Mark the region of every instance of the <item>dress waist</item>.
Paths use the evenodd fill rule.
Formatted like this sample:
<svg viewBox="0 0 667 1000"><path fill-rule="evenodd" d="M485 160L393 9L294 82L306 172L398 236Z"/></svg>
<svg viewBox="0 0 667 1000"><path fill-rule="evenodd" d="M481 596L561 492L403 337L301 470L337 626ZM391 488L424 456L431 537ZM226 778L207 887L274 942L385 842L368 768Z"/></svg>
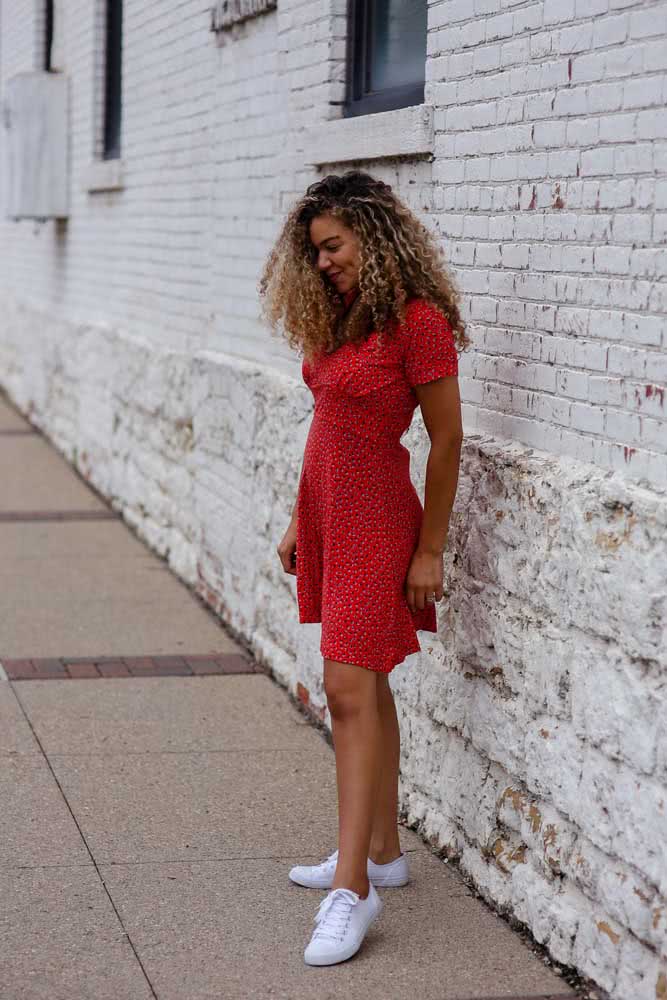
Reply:
<svg viewBox="0 0 667 1000"><path fill-rule="evenodd" d="M389 415L385 412L374 412L356 407L353 403L343 406L321 400L315 406L311 426L311 433L324 441L328 438L336 441L338 447L350 447L380 449L384 452L390 452L402 449L400 439L409 426L412 413Z"/></svg>

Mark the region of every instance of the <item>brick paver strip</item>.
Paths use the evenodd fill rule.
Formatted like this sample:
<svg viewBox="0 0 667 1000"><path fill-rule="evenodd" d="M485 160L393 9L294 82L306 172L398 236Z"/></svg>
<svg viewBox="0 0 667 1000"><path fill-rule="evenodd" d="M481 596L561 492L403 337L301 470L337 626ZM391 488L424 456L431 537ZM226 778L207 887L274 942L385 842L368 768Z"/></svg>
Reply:
<svg viewBox="0 0 667 1000"><path fill-rule="evenodd" d="M70 510L52 511L48 510L24 511L0 511L0 522L45 521L67 521L117 519L121 518L121 513L111 510L97 510Z"/></svg>
<svg viewBox="0 0 667 1000"><path fill-rule="evenodd" d="M236 653L223 654L197 654L111 657L104 656L16 659L0 659L9 680L96 679L134 677L184 676L194 677L215 674L220 675L258 673L265 673L264 668L247 656Z"/></svg>
<svg viewBox="0 0 667 1000"><path fill-rule="evenodd" d="M15 428L11 429L0 429L0 435L17 435L34 434L38 433L36 429L30 428Z"/></svg>

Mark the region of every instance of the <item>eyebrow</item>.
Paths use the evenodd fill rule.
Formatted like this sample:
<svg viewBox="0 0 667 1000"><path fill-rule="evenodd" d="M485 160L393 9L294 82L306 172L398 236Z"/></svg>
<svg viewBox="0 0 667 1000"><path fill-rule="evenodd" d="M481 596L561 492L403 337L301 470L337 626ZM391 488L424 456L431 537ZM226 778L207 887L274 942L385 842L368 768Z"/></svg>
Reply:
<svg viewBox="0 0 667 1000"><path fill-rule="evenodd" d="M321 240L319 245L316 243L313 245L317 247L334 239L338 239L342 238L337 234L324 238L322 241Z"/></svg>

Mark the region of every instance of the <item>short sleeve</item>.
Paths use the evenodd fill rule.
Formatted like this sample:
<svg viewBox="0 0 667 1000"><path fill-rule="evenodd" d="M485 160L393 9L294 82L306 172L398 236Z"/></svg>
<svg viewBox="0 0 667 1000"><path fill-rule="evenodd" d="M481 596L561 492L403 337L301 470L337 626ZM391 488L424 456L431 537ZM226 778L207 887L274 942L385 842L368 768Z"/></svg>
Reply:
<svg viewBox="0 0 667 1000"><path fill-rule="evenodd" d="M406 320L403 326L404 334L404 366L407 379L411 386L434 380L444 376L458 375L458 356L453 332L448 320L438 308L425 300L415 300L406 307Z"/></svg>

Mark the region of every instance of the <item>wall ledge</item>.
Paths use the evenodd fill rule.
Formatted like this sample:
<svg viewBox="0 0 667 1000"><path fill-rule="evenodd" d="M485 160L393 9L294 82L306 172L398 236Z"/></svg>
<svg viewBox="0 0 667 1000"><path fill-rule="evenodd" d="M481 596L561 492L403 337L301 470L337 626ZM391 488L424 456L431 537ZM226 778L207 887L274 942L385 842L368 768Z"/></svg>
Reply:
<svg viewBox="0 0 667 1000"><path fill-rule="evenodd" d="M124 166L122 159L117 158L105 160L97 160L90 163L84 174L83 183L83 189L89 192L123 189L125 185L123 176Z"/></svg>
<svg viewBox="0 0 667 1000"><path fill-rule="evenodd" d="M374 114L331 120L308 127L303 133L304 153L304 163L316 165L349 161L378 159L387 157L432 154L434 145L433 106L428 103Z"/></svg>

